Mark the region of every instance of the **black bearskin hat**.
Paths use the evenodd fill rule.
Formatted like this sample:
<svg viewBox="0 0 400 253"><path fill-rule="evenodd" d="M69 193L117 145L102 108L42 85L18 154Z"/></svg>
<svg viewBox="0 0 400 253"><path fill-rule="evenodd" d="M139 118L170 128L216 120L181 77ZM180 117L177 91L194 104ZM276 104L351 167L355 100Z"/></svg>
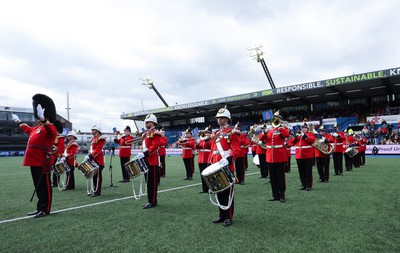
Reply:
<svg viewBox="0 0 400 253"><path fill-rule="evenodd" d="M57 114L56 113L56 108L54 103L52 99L49 97L43 94L37 94L32 97L33 101L32 103L33 105L34 114L35 118L38 118L37 113L37 107L39 104L45 109L44 113L44 117L50 121L51 123L55 123Z"/></svg>

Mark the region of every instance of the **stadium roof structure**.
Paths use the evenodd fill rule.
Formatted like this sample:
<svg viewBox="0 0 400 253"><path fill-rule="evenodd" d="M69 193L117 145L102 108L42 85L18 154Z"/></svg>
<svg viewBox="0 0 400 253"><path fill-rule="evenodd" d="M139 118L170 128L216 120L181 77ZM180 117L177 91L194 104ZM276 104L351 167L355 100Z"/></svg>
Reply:
<svg viewBox="0 0 400 253"><path fill-rule="evenodd" d="M277 88L251 92L244 94L212 99L172 106L129 113L121 115L121 119L129 119L143 121L146 115L152 113L156 115L159 122L163 122L184 119L215 115L218 109L226 105L231 113L236 113L263 110L275 109L291 106L342 100L400 93L400 67L375 71L312 82L299 84Z"/></svg>

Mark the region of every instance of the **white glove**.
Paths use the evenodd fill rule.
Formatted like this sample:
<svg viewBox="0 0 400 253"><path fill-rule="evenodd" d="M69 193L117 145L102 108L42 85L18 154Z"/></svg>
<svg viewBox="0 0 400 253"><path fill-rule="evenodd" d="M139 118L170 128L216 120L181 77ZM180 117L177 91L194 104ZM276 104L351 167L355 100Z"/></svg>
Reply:
<svg viewBox="0 0 400 253"><path fill-rule="evenodd" d="M331 134L335 137L338 137L338 134L336 133Z"/></svg>
<svg viewBox="0 0 400 253"><path fill-rule="evenodd" d="M37 115L39 119L44 120L45 118L44 116L45 108L41 108L43 107L39 104L38 103L37 110Z"/></svg>
<svg viewBox="0 0 400 253"><path fill-rule="evenodd" d="M262 140L258 141L258 145L262 145L264 143L261 141Z"/></svg>
<svg viewBox="0 0 400 253"><path fill-rule="evenodd" d="M61 157L59 160L60 162L64 162L66 159L65 157Z"/></svg>
<svg viewBox="0 0 400 253"><path fill-rule="evenodd" d="M225 166L229 165L229 163L227 159L226 158L222 158L219 162L219 163L221 166Z"/></svg>
<svg viewBox="0 0 400 253"><path fill-rule="evenodd" d="M323 143L325 140L325 138L322 138L318 140L319 143Z"/></svg>
<svg viewBox="0 0 400 253"><path fill-rule="evenodd" d="M86 161L90 160L89 156L87 154L84 158L84 161Z"/></svg>
<svg viewBox="0 0 400 253"><path fill-rule="evenodd" d="M11 114L12 119L15 123L19 123L20 121L19 117L15 114Z"/></svg>
<svg viewBox="0 0 400 253"><path fill-rule="evenodd" d="M140 159L145 157L144 153L141 152L137 154L137 157Z"/></svg>

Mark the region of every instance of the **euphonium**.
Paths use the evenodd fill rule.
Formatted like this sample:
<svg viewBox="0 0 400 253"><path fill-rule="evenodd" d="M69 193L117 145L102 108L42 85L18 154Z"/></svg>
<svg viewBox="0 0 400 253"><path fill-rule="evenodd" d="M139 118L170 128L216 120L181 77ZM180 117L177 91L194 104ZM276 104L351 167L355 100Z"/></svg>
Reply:
<svg viewBox="0 0 400 253"><path fill-rule="evenodd" d="M333 145L330 143L321 142L321 139L317 137L312 145L313 146L321 152L328 155L332 153L334 149Z"/></svg>

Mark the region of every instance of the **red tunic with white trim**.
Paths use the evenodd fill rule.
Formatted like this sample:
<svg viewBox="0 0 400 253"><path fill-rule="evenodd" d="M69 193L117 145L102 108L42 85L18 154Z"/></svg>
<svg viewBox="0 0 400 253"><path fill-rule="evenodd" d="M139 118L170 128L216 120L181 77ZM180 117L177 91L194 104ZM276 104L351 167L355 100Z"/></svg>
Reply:
<svg viewBox="0 0 400 253"><path fill-rule="evenodd" d="M346 135L343 141L343 154L345 154L348 147L349 149L350 145L354 145L355 144L355 140L353 136L349 135L346 138Z"/></svg>
<svg viewBox="0 0 400 253"><path fill-rule="evenodd" d="M207 163L209 162L211 147L211 140L209 139L202 139L204 140L200 140L200 141L196 146L197 151L198 149L198 163Z"/></svg>
<svg viewBox="0 0 400 253"><path fill-rule="evenodd" d="M93 159L97 164L101 165L104 165L104 157L103 148L106 142L106 141L105 137L101 136L96 136L92 138L91 143L91 152L88 154L91 155L95 158Z"/></svg>
<svg viewBox="0 0 400 253"><path fill-rule="evenodd" d="M240 154L241 150L240 139L238 134L231 134L232 127L228 127L220 129L213 135L216 136L212 139L211 148L210 162L213 164L218 162L222 159L221 152L222 150L224 158L229 156L233 156L232 162L236 161L235 160ZM234 172L234 162L229 166L232 172ZM221 146L221 150L218 149L219 144Z"/></svg>
<svg viewBox="0 0 400 253"><path fill-rule="evenodd" d="M114 142L120 145L119 153L119 157L130 157L131 155L131 147L134 140L134 138L130 135L123 135L122 137L114 139Z"/></svg>
<svg viewBox="0 0 400 253"><path fill-rule="evenodd" d="M178 143L182 148L182 158L192 158L193 156L193 149L195 149L196 144L196 140L193 138L191 137L184 140L179 140Z"/></svg>
<svg viewBox="0 0 400 253"><path fill-rule="evenodd" d="M315 135L310 132L303 134L307 136L307 138L303 139L303 136L296 136L293 143L294 144L296 149L295 156L296 159L302 159L313 158L314 156L314 147L311 145L313 144L315 140Z"/></svg>
<svg viewBox="0 0 400 253"><path fill-rule="evenodd" d="M342 153L343 151L343 141L345 137L343 132L337 132L338 136L337 137L333 136L333 133L331 133L332 139L332 144L334 147L334 153Z"/></svg>
<svg viewBox="0 0 400 253"><path fill-rule="evenodd" d="M149 153L149 156L145 157L150 166L159 166L159 148L161 145L161 136L159 132L159 131L154 128L150 130L148 130L142 135L143 145L143 151Z"/></svg>
<svg viewBox="0 0 400 253"><path fill-rule="evenodd" d="M24 166L42 166L46 158L46 152L50 152L55 141L57 136L57 130L55 126L51 123L47 123L39 126L31 127L24 123L19 126L24 132L29 134L29 138L28 140L24 158L23 163Z"/></svg>
<svg viewBox="0 0 400 253"><path fill-rule="evenodd" d="M280 127L278 128L273 128L271 129L265 134L260 135L259 137L262 142L266 143L267 147L266 152L266 162L271 163L281 163L286 162L288 161L288 157L287 152L285 145L285 138L287 138L290 134L288 128L284 127Z"/></svg>
<svg viewBox="0 0 400 253"><path fill-rule="evenodd" d="M67 145L66 150L66 157L68 157L67 162L69 166L75 166L76 155L77 155L80 149L79 146L75 140L71 140Z"/></svg>

